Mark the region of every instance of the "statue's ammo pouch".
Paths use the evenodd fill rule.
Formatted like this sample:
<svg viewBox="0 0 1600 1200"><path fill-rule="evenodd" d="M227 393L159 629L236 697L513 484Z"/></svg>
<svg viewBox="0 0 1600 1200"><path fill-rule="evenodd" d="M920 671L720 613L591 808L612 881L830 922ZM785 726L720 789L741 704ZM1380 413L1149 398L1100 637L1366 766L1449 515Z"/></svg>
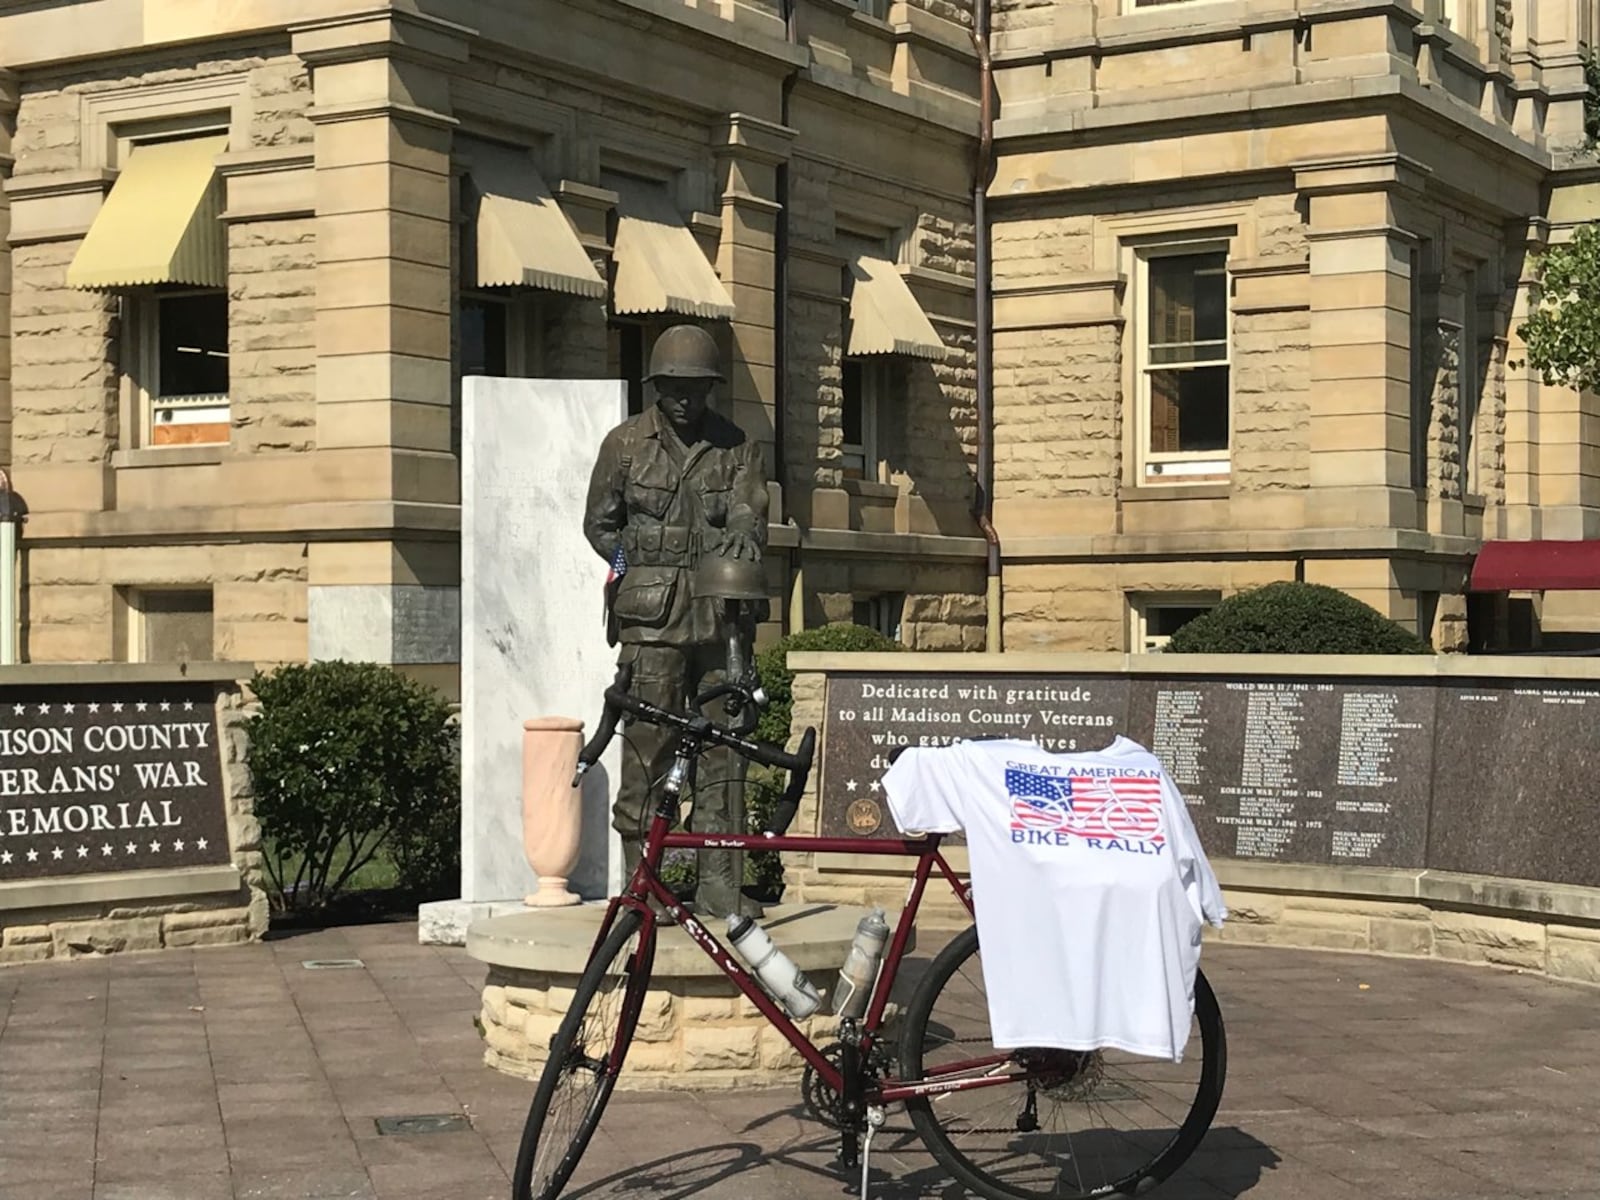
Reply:
<svg viewBox="0 0 1600 1200"><path fill-rule="evenodd" d="M613 615L620 625L658 626L665 623L670 613L680 574L678 568L669 566L641 565L630 568L623 579L612 609Z"/></svg>

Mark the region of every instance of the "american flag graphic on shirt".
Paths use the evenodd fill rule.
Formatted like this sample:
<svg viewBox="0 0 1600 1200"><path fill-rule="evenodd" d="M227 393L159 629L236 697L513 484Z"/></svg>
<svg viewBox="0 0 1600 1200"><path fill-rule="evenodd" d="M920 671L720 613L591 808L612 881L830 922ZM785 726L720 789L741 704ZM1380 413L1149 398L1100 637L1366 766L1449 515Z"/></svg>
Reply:
<svg viewBox="0 0 1600 1200"><path fill-rule="evenodd" d="M1006 788L1012 799L1012 829L1054 831L1087 838L1117 838L1157 843L1164 841L1164 825L1159 777L1149 776L1057 776L1009 766L1005 773Z"/></svg>

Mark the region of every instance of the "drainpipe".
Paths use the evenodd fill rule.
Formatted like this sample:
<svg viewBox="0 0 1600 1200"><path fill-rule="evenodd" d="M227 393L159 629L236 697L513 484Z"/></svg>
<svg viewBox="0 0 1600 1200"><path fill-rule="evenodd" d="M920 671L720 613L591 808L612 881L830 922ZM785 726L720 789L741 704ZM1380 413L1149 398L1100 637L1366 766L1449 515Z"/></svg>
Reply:
<svg viewBox="0 0 1600 1200"><path fill-rule="evenodd" d="M991 19L990 0L976 0L974 38L980 69L980 131L973 187L975 242L976 360L978 478L972 513L986 541L986 651L993 653L1003 650L1002 615L1001 543L993 524L994 451L993 440L992 291L990 256L990 229L986 208L986 194L996 166L993 139L993 76L990 49Z"/></svg>
<svg viewBox="0 0 1600 1200"><path fill-rule="evenodd" d="M790 201L789 165L787 159L777 165L775 176L776 199L780 207L775 234L774 292L774 474L779 483L785 509L785 520L793 525L786 461L787 353L787 320ZM791 553L791 573L787 632L792 633L804 628L804 587L800 548L797 544ZM791 68L782 80L780 94L780 124L789 127L791 95L800 74L799 68ZM783 0L782 7L786 43L798 45L796 0Z"/></svg>
<svg viewBox="0 0 1600 1200"><path fill-rule="evenodd" d="M26 519L26 509L20 497L13 490L7 473L0 469L0 665L12 665L18 662L18 539L21 525Z"/></svg>

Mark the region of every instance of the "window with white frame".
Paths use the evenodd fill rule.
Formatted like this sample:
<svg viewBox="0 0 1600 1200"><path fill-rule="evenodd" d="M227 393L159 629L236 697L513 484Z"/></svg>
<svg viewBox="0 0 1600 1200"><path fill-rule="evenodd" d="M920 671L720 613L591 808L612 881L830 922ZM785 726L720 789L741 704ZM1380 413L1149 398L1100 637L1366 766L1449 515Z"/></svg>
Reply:
<svg viewBox="0 0 1600 1200"><path fill-rule="evenodd" d="M207 585L178 588L154 588L132 587L118 589L120 602L119 659L131 662L207 662L214 657L214 618L213 589Z"/></svg>
<svg viewBox="0 0 1600 1200"><path fill-rule="evenodd" d="M886 389L887 364L870 360L845 358L842 367L842 473L845 478L877 482L884 481L885 465L881 451L880 424Z"/></svg>
<svg viewBox="0 0 1600 1200"><path fill-rule="evenodd" d="M1217 594L1129 597L1131 628L1130 646L1133 653L1159 653L1165 650L1173 635L1190 622L1214 608L1219 600Z"/></svg>
<svg viewBox="0 0 1600 1200"><path fill-rule="evenodd" d="M139 444L149 447L226 443L230 438L228 295L224 289L130 292L123 303L130 359L125 370L138 402Z"/></svg>
<svg viewBox="0 0 1600 1200"><path fill-rule="evenodd" d="M900 642L904 607L906 596L901 592L892 592L857 600L853 604L853 624L870 628L890 639Z"/></svg>
<svg viewBox="0 0 1600 1200"><path fill-rule="evenodd" d="M1226 479L1230 468L1231 399L1227 256L1225 246L1199 248L1150 248L1137 256L1138 296L1136 339L1139 403L1139 463L1142 482Z"/></svg>

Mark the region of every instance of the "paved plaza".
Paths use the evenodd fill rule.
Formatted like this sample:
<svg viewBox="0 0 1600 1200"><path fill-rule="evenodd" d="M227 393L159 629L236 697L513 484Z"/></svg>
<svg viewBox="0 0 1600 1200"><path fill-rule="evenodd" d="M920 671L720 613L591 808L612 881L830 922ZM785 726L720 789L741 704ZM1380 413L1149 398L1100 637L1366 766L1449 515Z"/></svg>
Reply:
<svg viewBox="0 0 1600 1200"><path fill-rule="evenodd" d="M503 1200L531 1085L483 1068L474 1020L483 970L461 950L417 946L414 924L386 924L279 937L261 945L10 967L0 970L0 1200L277 1200L281 1198ZM1207 948L1204 961L1228 1020L1231 1068L1221 1114L1201 1151L1153 1200L1460 1200L1600 1196L1600 992L1525 976L1434 962L1228 946ZM759 1093L617 1095L569 1196L639 1200L819 1200L848 1194L828 1165L835 1143L799 1113L796 1089ZM959 1196L896 1114L874 1160L882 1200ZM465 1116L454 1130L379 1134L378 1118ZM307 970L303 962L354 959L364 966Z"/></svg>

